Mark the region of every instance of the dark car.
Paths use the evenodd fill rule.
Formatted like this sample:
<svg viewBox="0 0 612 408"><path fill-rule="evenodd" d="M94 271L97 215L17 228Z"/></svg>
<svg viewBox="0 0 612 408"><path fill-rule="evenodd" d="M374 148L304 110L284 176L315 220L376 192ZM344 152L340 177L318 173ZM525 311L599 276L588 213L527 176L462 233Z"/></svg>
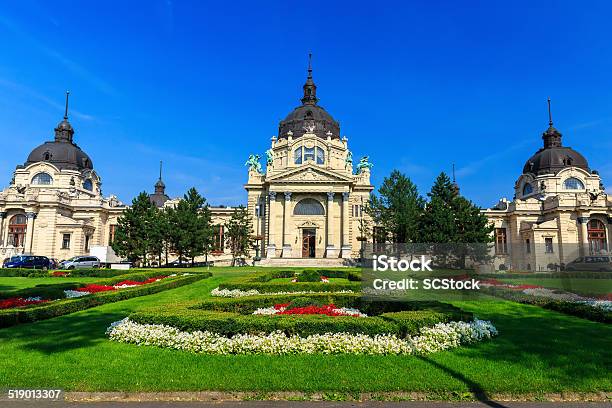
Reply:
<svg viewBox="0 0 612 408"><path fill-rule="evenodd" d="M51 266L50 259L44 256L22 255L16 255L4 261L3 266L5 268L12 268L35 269L39 269L48 270Z"/></svg>
<svg viewBox="0 0 612 408"><path fill-rule="evenodd" d="M591 256L581 257L567 264L564 271L591 271L612 272L612 257L605 255L599 256Z"/></svg>

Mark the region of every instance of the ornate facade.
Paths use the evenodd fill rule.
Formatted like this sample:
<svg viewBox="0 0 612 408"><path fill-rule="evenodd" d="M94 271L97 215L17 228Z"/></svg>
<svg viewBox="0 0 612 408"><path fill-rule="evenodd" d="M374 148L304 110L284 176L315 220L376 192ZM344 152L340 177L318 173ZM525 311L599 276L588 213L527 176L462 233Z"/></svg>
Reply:
<svg viewBox="0 0 612 408"><path fill-rule="evenodd" d="M608 252L612 229L612 198L605 194L602 181L597 171L591 170L586 159L578 152L562 145L562 135L553 125L549 104L549 128L542 134L543 146L525 164L521 175L516 182L514 199L510 201L503 199L494 207L484 212L495 225L495 269L531 270L535 271L554 270L579 257Z"/></svg>
<svg viewBox="0 0 612 408"><path fill-rule="evenodd" d="M278 134L272 138L270 148L266 153L266 172L262 172L258 156L251 156L247 164L249 168L248 181L245 187L248 194L248 208L253 220L259 250L265 257L264 264L275 258L357 258L359 254L363 226L369 224L363 209L373 188L370 182L370 164L366 157L362 158L354 173L352 154L348 147L348 138L340 136L340 125L318 104L317 89L312 77L312 70L309 65L307 80L303 87L302 104L296 108L280 123Z"/></svg>
<svg viewBox="0 0 612 408"><path fill-rule="evenodd" d="M68 120L67 102L65 117L55 129L54 140L43 143L32 151L24 164L17 167L9 187L0 192L0 257L5 258L21 253L42 255L58 259L66 259L76 255L87 254L91 246L108 246L112 238L117 219L126 207L114 196L103 198L101 188L101 179L94 169L90 158L73 140L74 130Z"/></svg>

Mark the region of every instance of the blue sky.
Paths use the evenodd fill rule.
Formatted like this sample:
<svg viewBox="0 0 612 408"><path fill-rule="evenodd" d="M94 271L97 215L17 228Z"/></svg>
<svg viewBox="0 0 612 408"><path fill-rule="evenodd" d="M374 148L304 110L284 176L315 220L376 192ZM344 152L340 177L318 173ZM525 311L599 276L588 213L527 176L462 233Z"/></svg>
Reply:
<svg viewBox="0 0 612 408"><path fill-rule="evenodd" d="M437 1L401 2L312 1L302 2L106 1L100 2L22 0L2 3L0 10L0 135L0 186L6 186L16 165L22 164L33 147L53 138L53 128L62 117L64 90L71 90L71 121L76 130L75 140L89 154L103 181L103 194L116 194L127 203L141 190L151 191L162 159L168 194L175 197L194 185L213 205L245 203L246 159L249 153L264 153L282 118L299 104L309 51L313 51L313 66L320 102L340 123L355 157L369 155L374 164L373 181L376 186L394 167L409 175L424 195L438 174L456 164L458 181L464 195L482 206L491 206L502 196L512 197L514 183L525 161L541 146L541 134L547 127L546 97L552 97L555 126L564 134L564 143L583 153L607 183L612 177L612 47L612 2L539 1L517 2Z"/></svg>

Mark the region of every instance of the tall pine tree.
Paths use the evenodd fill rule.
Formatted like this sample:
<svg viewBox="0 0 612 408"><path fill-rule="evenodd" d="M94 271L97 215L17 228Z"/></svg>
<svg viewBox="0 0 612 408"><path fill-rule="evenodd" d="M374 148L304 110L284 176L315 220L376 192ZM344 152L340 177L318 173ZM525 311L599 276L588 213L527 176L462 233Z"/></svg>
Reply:
<svg viewBox="0 0 612 408"><path fill-rule="evenodd" d="M118 224L112 246L113 250L120 256L128 259L130 262L146 264L148 254L150 247L150 241L151 225L155 222L154 218L155 208L151 202L147 193L142 191L132 202L132 206L126 209L122 215L118 220Z"/></svg>
<svg viewBox="0 0 612 408"><path fill-rule="evenodd" d="M393 170L389 177L386 177L378 191L378 196L373 194L368 205L367 210L370 215L378 226L382 227L388 241L395 243L407 243L420 241L419 221L424 205L424 200L419 194L416 185L407 177L397 170Z"/></svg>

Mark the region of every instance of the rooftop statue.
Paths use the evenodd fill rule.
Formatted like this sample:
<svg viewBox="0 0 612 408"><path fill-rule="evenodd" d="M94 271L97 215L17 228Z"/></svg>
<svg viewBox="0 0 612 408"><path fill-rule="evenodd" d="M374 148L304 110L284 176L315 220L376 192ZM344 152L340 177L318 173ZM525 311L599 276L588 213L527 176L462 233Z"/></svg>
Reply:
<svg viewBox="0 0 612 408"><path fill-rule="evenodd" d="M359 174L364 170L362 169L366 169L370 170L373 166L373 164L369 162L369 156L363 156L357 165L357 174Z"/></svg>
<svg viewBox="0 0 612 408"><path fill-rule="evenodd" d="M245 163L245 166L248 166L249 170L250 171L254 171L258 173L262 174L262 167L260 161L260 155L257 155L251 154L248 159Z"/></svg>

